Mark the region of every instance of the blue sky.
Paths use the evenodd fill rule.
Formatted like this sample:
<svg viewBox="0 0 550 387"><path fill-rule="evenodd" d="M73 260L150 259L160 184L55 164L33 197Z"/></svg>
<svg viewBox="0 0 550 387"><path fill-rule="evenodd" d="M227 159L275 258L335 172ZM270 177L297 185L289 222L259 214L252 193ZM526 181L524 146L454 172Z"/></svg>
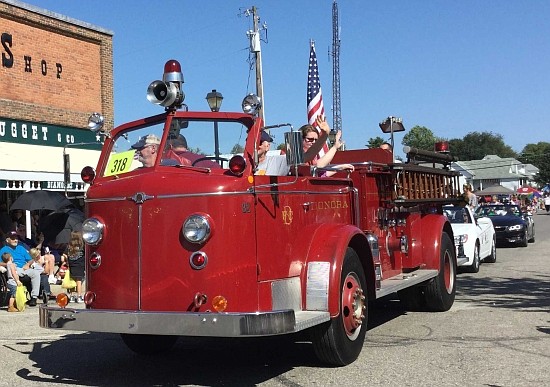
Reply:
<svg viewBox="0 0 550 387"><path fill-rule="evenodd" d="M505 143L519 153L527 143L549 142L550 102L550 22L550 0L466 0L456 1L434 0L339 0L341 50L340 60L341 102L343 137L349 149L363 148L370 137L384 137L377 124L389 115L401 117L407 130L416 125L428 127L438 138L461 138L473 131L502 134ZM255 5L263 22L267 23L267 42L262 42L262 53L266 125L290 122L297 128L306 122L306 92L309 40L315 40L327 119L332 123L332 61L327 55L332 43L332 0L291 1L287 0L259 0L248 2L222 0L196 1L184 0L132 1L78 0L26 0L30 4L114 31L114 68L115 124L162 112L161 108L146 101L146 89L151 81L162 78L163 65L169 58L181 61L185 82L186 102L192 110L208 110L205 95L214 88L224 95L222 110L240 110L241 99L248 93L255 91L254 70L250 69L247 30L252 29L252 18L243 16L242 11ZM404 133L396 133L396 144L400 144Z"/></svg>

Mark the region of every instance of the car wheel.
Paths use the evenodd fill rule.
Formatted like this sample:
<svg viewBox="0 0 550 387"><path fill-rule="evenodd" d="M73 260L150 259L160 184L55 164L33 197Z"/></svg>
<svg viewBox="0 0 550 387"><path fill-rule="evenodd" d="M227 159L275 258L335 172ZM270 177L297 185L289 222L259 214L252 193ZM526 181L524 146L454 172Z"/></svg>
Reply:
<svg viewBox="0 0 550 387"><path fill-rule="evenodd" d="M476 242L476 245L474 251L474 255L472 264L468 267L468 272L474 273L478 273L480 268L480 259L479 246Z"/></svg>
<svg viewBox="0 0 550 387"><path fill-rule="evenodd" d="M532 235L531 239L528 240L529 243L534 243L535 241L535 230L533 225L532 231Z"/></svg>
<svg viewBox="0 0 550 387"><path fill-rule="evenodd" d="M527 232L526 230L519 245L522 247L527 247L528 245L528 241Z"/></svg>
<svg viewBox="0 0 550 387"><path fill-rule="evenodd" d="M493 238L492 244L491 251L490 255L484 259L484 262L493 263L497 262L496 261L496 240Z"/></svg>

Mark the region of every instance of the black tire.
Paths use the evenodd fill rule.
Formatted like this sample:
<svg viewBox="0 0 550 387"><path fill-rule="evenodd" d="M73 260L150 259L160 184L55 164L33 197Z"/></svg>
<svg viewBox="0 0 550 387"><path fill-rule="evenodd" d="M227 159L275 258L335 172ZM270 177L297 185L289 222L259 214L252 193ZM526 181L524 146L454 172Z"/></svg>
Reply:
<svg viewBox="0 0 550 387"><path fill-rule="evenodd" d="M435 311L446 311L450 309L454 302L456 290L456 277L457 269L456 264L455 247L447 233L443 233L441 238L440 261L440 266L438 275L429 281L425 288L426 306L428 310Z"/></svg>
<svg viewBox="0 0 550 387"><path fill-rule="evenodd" d="M534 225L532 231L532 235L531 239L528 240L529 243L534 243L535 241L535 232Z"/></svg>
<svg viewBox="0 0 550 387"><path fill-rule="evenodd" d="M481 261L480 260L479 245L480 244L476 243L474 251L474 256L472 264L468 267L466 269L468 272L473 273L478 273L480 268Z"/></svg>
<svg viewBox="0 0 550 387"><path fill-rule="evenodd" d="M179 336L159 335L148 335L126 334L121 334L121 337L126 346L134 352L143 355L150 355L170 350L176 342Z"/></svg>
<svg viewBox="0 0 550 387"><path fill-rule="evenodd" d="M495 263L497 258L496 253L496 241L494 237L492 243L491 254L483 260L485 261L483 262L491 263Z"/></svg>
<svg viewBox="0 0 550 387"><path fill-rule="evenodd" d="M525 231L525 232L522 239L519 243L519 246L522 247L526 247L528 246L528 242L527 231Z"/></svg>
<svg viewBox="0 0 550 387"><path fill-rule="evenodd" d="M323 324L314 327L310 330L313 347L317 358L324 363L337 366L345 366L356 360L362 350L367 330L367 316L368 310L366 296L366 277L358 256L353 249L348 248L345 255L342 270L340 288L340 312L338 316Z"/></svg>

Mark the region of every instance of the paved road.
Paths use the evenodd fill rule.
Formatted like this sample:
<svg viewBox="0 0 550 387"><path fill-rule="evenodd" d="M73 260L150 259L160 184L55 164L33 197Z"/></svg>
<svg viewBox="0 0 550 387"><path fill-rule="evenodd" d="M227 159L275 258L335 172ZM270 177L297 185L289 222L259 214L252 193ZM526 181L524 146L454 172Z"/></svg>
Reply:
<svg viewBox="0 0 550 387"><path fill-rule="evenodd" d="M389 299L377 303L370 311L368 336L359 359L349 366L340 368L323 368L316 363L310 346L300 335L280 338L239 340L217 339L181 339L174 351L154 358L139 357L125 348L117 335L73 332L60 333L39 328L37 310L28 308L23 314L10 314L0 310L0 354L2 366L0 370L0 385L18 386L37 385L107 385L292 386L362 385L377 386L549 386L550 380L550 215L536 215L536 243L526 248L499 248L496 264L483 264L478 274L460 274L458 278L459 291L453 308L447 313L406 313L395 300Z"/></svg>

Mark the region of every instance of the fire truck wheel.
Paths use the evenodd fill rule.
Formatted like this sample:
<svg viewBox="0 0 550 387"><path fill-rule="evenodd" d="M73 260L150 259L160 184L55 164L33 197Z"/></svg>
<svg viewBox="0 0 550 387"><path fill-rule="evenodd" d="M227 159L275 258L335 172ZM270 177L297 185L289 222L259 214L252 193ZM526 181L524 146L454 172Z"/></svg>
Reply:
<svg viewBox="0 0 550 387"><path fill-rule="evenodd" d="M496 242L495 238L493 238L490 255L484 259L484 262L491 263L495 263L496 261Z"/></svg>
<svg viewBox="0 0 550 387"><path fill-rule="evenodd" d="M456 289L456 265L455 248L450 238L447 233L443 233L441 239L440 262L440 270L436 277L429 281L425 289L426 307L432 311L446 311L450 309L454 302Z"/></svg>
<svg viewBox="0 0 550 387"><path fill-rule="evenodd" d="M327 323L312 327L312 342L316 355L320 361L329 364L339 366L347 365L356 360L363 346L367 329L367 320L366 279L363 268L357 255L353 249L348 248L345 256L341 274L340 295L340 314Z"/></svg>
<svg viewBox="0 0 550 387"><path fill-rule="evenodd" d="M173 347L179 336L159 335L148 335L126 334L121 334L122 339L126 346L134 352L143 355L148 355L167 351Z"/></svg>

